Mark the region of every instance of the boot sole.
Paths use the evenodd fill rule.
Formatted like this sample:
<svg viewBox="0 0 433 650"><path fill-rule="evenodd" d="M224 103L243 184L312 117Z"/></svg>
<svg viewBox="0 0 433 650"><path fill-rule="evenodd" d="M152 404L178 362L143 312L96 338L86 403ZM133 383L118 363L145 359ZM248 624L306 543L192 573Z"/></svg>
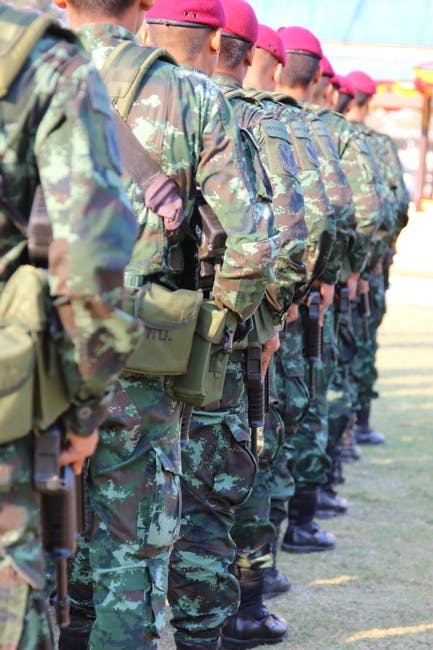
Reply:
<svg viewBox="0 0 433 650"><path fill-rule="evenodd" d="M316 518L323 519L333 518L333 517L345 515L347 514L347 510L343 511L330 510L328 511L316 511L315 516Z"/></svg>
<svg viewBox="0 0 433 650"><path fill-rule="evenodd" d="M297 546L285 544L281 545L282 550L292 553L302 553L321 552L335 549L335 544L324 547L311 546L307 545L303 546Z"/></svg>
<svg viewBox="0 0 433 650"><path fill-rule="evenodd" d="M221 639L223 649L231 650L235 650L239 648L254 648L258 646L267 645L275 645L282 642L287 638L288 634L286 633L285 635L276 639L253 639L247 640L233 639L229 637L222 636Z"/></svg>

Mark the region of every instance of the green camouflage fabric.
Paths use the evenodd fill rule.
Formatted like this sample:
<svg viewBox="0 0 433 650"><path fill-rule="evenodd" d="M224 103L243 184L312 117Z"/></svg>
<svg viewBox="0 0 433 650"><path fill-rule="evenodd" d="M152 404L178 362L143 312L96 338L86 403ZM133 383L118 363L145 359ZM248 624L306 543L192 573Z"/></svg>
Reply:
<svg viewBox="0 0 433 650"><path fill-rule="evenodd" d="M36 185L42 184L53 232L49 264L51 294L70 304L74 331L73 341L63 348L72 377L71 385L76 388L74 405L65 419L65 426L81 434L89 434L105 414L111 387L137 337L137 325L118 309L122 294L123 270L129 260L136 234L136 224L120 180L120 159L108 97L96 72L72 37L46 34L32 50L28 61L4 98L0 100L0 169L2 177L0 219L0 281L6 281L18 263L6 265L7 254L16 245L23 241ZM1 587L0 646L6 648L53 648L43 595L44 577L38 498L32 487L33 434L0 447L0 583ZM4 49L12 29L28 25L33 19L32 15L16 12L0 2L0 43Z"/></svg>
<svg viewBox="0 0 433 650"><path fill-rule="evenodd" d="M311 281L322 274L333 249L336 239L336 223L334 210L326 193L321 173L318 155L311 140L310 134L302 118L302 109L298 103L288 96L276 93L268 93L249 91L255 96L259 98L263 106L274 114L286 127L293 146L293 150L298 170L298 177L304 197L305 209L305 220L308 232L307 239L307 280Z"/></svg>
<svg viewBox="0 0 433 650"><path fill-rule="evenodd" d="M259 202L254 199L239 146L237 127L229 106L216 85L204 75L196 71L181 68L164 61L157 61L146 76L129 113L128 122L134 134L164 171L175 181L182 199L187 220L191 218L195 202L196 186L199 185L206 201L216 214L227 235L224 263L216 274L213 292L216 299L244 319L254 312L263 295L266 284L273 280L271 266L280 249L281 239L275 226L269 201ZM134 199L134 183L128 191L138 218L140 233L128 271L141 276L156 275L168 286L178 286L183 267L183 260L178 241L168 241L160 218ZM81 28L79 35L99 69L115 46L127 40L137 41L131 33L117 25L93 24Z"/></svg>
<svg viewBox="0 0 433 650"><path fill-rule="evenodd" d="M169 399L164 380L124 374L114 398L106 426L102 429L100 448L90 465L89 478L90 506L96 517L91 541L82 544L72 568L74 579L71 590L74 600L74 621L67 633L85 633L96 614L89 641L91 647L98 648L118 643L126 647L141 647L154 648L165 621L168 563L171 548L178 536L180 523L180 404ZM192 217L196 188L199 184L204 197L218 217L227 234L227 246L222 267L217 273L213 290L216 299L243 318L252 314L261 300L266 286L274 277L271 267L280 247L280 236L274 226L270 201L257 203L241 155L237 128L229 106L217 86L202 74L158 60L147 73L128 116L128 122L136 137L178 186L187 220ZM183 259L180 238L166 236L161 219L137 201L133 182L128 187L139 225L139 235L128 271L144 278L149 277L172 288L182 286ZM80 29L80 36L99 68L118 43L136 40L132 34L120 26L91 24ZM117 623L120 612L125 622L120 628ZM92 586L94 607L90 607Z"/></svg>
<svg viewBox="0 0 433 650"><path fill-rule="evenodd" d="M334 329L334 322L332 309L328 308L325 312L322 339L322 357L316 368L316 385L315 396L310 401L308 411L295 430L291 441L296 450L296 454L293 472L295 482L297 486L317 486L325 483L327 474L331 465L330 460L326 453L328 434L328 409L327 392L331 381L336 369L337 353ZM309 373L308 362L305 360L305 374L306 382Z"/></svg>
<svg viewBox="0 0 433 650"><path fill-rule="evenodd" d="M318 107L318 113L320 117L327 125L336 146L342 168L352 191L352 196L355 209L356 229L356 236L354 244L349 253L350 270L355 273L362 270L370 247L381 222L382 200L377 186L375 174L367 146L358 130L341 114L322 107Z"/></svg>
<svg viewBox="0 0 433 650"><path fill-rule="evenodd" d="M352 191L341 165L337 149L329 130L326 124L317 113L315 105L305 101L301 101L302 117L309 130L313 144L317 152L320 166L321 175L331 206L334 210L336 227L336 241L325 270L321 277L326 283L335 284L341 277L341 271L344 262L354 241L356 224Z"/></svg>
<svg viewBox="0 0 433 650"><path fill-rule="evenodd" d="M376 137L382 145L382 158L385 164L383 165L389 185L395 197L395 217L394 238L396 239L403 228L407 225L408 220L409 194L404 179L404 174L401 162L399 158L397 146L390 137L386 134L376 132Z"/></svg>
<svg viewBox="0 0 433 650"><path fill-rule="evenodd" d="M278 410L277 392L275 378L275 360L271 359L268 371L269 399L269 411L266 415L262 436L258 435L258 469L250 496L236 512L236 520L232 530L232 536L236 544L236 563L239 567L259 570L273 566L274 561L273 554L274 543L276 536L276 529L271 520L271 497L287 502L294 490L294 483L289 471L284 476L280 465L282 458L282 453L286 438L283 422Z"/></svg>
<svg viewBox="0 0 433 650"><path fill-rule="evenodd" d="M255 462L248 448L248 443L236 440L230 429L224 423L209 424L196 413L190 431L188 444L182 449L182 515L180 536L171 553L168 594L173 616L171 622L175 629L175 639L179 641L201 643L216 641L222 626L228 617L236 612L239 600L239 588L236 578L228 571L235 558L236 549L231 533L236 509L243 503L250 493L256 471Z"/></svg>
<svg viewBox="0 0 433 650"><path fill-rule="evenodd" d="M352 312L353 325L356 339L357 352L350 366L350 381L352 400L355 410L368 406L371 400L377 398L378 394L373 388L378 375L375 363L377 348L377 331L386 311L385 298L385 286L383 273L369 273L368 277L370 288L369 296L371 316L368 320L368 340L365 336L363 318L356 305Z"/></svg>
<svg viewBox="0 0 433 650"><path fill-rule="evenodd" d="M229 100L244 135L246 130L249 135L247 146L252 148L251 156L255 173L258 199L261 193L266 192L266 185L270 186L275 223L281 234L282 246L274 266L276 277L275 287L277 299L282 307L281 311L285 312L292 302L296 290L304 288L306 272L303 260L305 253L307 231L304 218L304 200L300 184L297 178L297 168L290 140L284 125L269 112L265 112L258 101L248 95L248 91L244 93L241 85L232 75L217 73L212 79L217 83Z"/></svg>

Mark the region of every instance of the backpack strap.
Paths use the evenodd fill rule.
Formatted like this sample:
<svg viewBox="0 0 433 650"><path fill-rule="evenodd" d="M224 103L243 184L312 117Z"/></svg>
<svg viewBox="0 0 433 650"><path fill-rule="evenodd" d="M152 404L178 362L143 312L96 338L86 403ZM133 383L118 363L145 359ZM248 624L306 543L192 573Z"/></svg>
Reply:
<svg viewBox="0 0 433 650"><path fill-rule="evenodd" d="M60 27L53 18L46 14L38 14L19 12L8 6L0 6L0 98L4 97L26 62L33 48L44 34L52 30L62 34L69 40L75 40L71 32Z"/></svg>
<svg viewBox="0 0 433 650"><path fill-rule="evenodd" d="M106 85L111 100L124 120L128 117L132 105L146 73L156 61L161 60L177 65L172 56L164 49L143 46L131 41L125 41L114 48L104 63L100 73Z"/></svg>

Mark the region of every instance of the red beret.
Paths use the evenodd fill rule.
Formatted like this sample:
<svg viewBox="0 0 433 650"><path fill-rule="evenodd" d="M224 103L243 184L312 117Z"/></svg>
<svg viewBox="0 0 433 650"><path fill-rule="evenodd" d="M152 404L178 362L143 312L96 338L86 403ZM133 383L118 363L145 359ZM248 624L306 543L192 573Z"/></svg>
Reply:
<svg viewBox="0 0 433 650"><path fill-rule="evenodd" d="M280 37L276 31L265 25L259 23L258 35L256 43L257 47L265 50L271 54L277 60L284 65L286 62L286 54Z"/></svg>
<svg viewBox="0 0 433 650"><path fill-rule="evenodd" d="M320 42L312 32L305 28L297 26L281 28L277 31L282 40L284 48L286 52L304 52L315 56L320 59L322 58L323 54Z"/></svg>
<svg viewBox="0 0 433 650"><path fill-rule="evenodd" d="M367 95L374 95L376 92L377 86L374 80L367 74L361 71L356 70L349 73L346 77L352 84L355 90L366 94Z"/></svg>
<svg viewBox="0 0 433 650"><path fill-rule="evenodd" d="M336 74L332 80L333 85L337 85L339 93L344 93L353 97L355 96L355 89L353 85L350 80L346 77L342 75Z"/></svg>
<svg viewBox="0 0 433 650"><path fill-rule="evenodd" d="M323 56L320 62L320 66L321 70L323 76L327 76L331 78L335 76L335 73L329 60L326 56Z"/></svg>
<svg viewBox="0 0 433 650"><path fill-rule="evenodd" d="M256 43L258 32L258 21L255 13L250 4L243 0L222 0L227 19L223 33L225 35L231 35L252 43Z"/></svg>
<svg viewBox="0 0 433 650"><path fill-rule="evenodd" d="M192 26L196 25L198 26L202 25L214 28L222 28L226 23L226 17L221 0L156 0L153 8L146 12L146 21L149 23L156 23Z"/></svg>

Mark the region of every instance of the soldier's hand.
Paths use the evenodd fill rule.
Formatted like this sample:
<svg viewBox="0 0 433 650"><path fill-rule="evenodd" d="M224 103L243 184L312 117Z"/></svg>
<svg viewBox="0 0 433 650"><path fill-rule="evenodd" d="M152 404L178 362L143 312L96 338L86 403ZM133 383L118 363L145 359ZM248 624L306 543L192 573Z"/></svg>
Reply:
<svg viewBox="0 0 433 650"><path fill-rule="evenodd" d="M261 372L263 378L266 375L272 355L280 348L279 330L276 330L274 334L271 338L266 341L262 347L262 367Z"/></svg>
<svg viewBox="0 0 433 650"><path fill-rule="evenodd" d="M61 453L59 459L60 466L71 464L75 475L81 474L86 459L93 454L97 446L99 438L99 432L96 428L90 435L85 437L74 434L69 431L66 435L66 447Z"/></svg>
<svg viewBox="0 0 433 650"><path fill-rule="evenodd" d="M358 291L359 295L365 294L369 292L369 281L364 279L360 279L358 285Z"/></svg>
<svg viewBox="0 0 433 650"><path fill-rule="evenodd" d="M324 318L324 314L327 308L331 306L333 303L335 291L335 285L321 282L319 287L320 297L320 325L323 326Z"/></svg>
<svg viewBox="0 0 433 650"><path fill-rule="evenodd" d="M287 311L285 321L286 319L286 323L291 323L297 320L299 316L299 308L297 304L291 304Z"/></svg>
<svg viewBox="0 0 433 650"><path fill-rule="evenodd" d="M355 273L352 273L349 277L347 281L347 286L349 293L349 299L352 303L356 298L358 285L358 281L360 276L359 272Z"/></svg>

